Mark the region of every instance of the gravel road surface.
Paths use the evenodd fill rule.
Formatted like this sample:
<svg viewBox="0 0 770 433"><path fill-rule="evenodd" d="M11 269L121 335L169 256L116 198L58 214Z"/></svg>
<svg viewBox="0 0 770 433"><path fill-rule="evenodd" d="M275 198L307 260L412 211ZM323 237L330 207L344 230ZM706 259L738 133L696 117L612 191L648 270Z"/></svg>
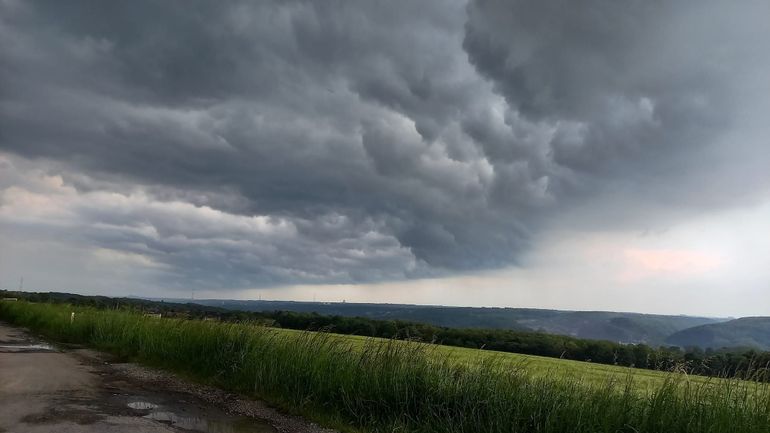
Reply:
<svg viewBox="0 0 770 433"><path fill-rule="evenodd" d="M105 433L128 432L135 433L180 432L223 433L332 433L298 417L286 415L258 401L249 400L220 390L191 383L169 374L130 363L113 363L111 356L80 348L61 348L36 339L23 330L0 323L0 433L41 433L45 432L68 433Z"/></svg>

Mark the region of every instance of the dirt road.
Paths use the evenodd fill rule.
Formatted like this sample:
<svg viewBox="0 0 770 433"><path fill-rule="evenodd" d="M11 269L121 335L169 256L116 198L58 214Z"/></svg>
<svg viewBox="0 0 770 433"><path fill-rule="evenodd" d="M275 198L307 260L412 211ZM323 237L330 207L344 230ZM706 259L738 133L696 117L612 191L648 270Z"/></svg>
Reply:
<svg viewBox="0 0 770 433"><path fill-rule="evenodd" d="M275 432L312 433L330 432L298 418L284 415L259 402L242 399L219 390L194 385L169 375L132 364L111 363L109 357L92 351L81 349L62 350L35 339L24 331L0 323L0 432L27 433L49 432L64 433L107 433L128 432L149 433L190 431L208 433L271 433Z"/></svg>

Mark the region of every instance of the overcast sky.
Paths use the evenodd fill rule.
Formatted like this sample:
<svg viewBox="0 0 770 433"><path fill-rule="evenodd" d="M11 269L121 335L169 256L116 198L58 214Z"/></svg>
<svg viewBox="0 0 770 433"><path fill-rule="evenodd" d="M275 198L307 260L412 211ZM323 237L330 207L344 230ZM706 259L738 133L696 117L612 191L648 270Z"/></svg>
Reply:
<svg viewBox="0 0 770 433"><path fill-rule="evenodd" d="M333 300L614 310L719 315L770 314L770 2L593 0L417 1L40 1L0 0L0 287L17 288L23 275L26 290L57 290L91 294L200 297Z"/></svg>

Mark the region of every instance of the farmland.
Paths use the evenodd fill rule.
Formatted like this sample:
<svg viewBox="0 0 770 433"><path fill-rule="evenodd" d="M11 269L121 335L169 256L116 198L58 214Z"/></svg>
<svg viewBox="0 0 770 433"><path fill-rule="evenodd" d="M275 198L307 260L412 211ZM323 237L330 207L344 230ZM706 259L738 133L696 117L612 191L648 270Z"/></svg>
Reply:
<svg viewBox="0 0 770 433"><path fill-rule="evenodd" d="M175 372L198 381L255 397L345 431L504 432L770 432L770 396L765 385L734 380L696 379L681 374L655 372L578 362L398 341L274 329L251 325L187 320L147 318L135 313L58 305L13 302L0 304L0 319L29 328L57 342L83 344L129 359Z"/></svg>
<svg viewBox="0 0 770 433"><path fill-rule="evenodd" d="M445 358L456 364L474 365L492 361L515 368L524 369L529 375L542 377L556 374L577 379L584 383L601 384L610 381L620 382L632 376L637 389L641 391L659 386L672 376L666 372L609 365L530 355L524 355L506 352L473 349L440 345L431 345L433 356ZM363 348L369 341L385 341L385 339L348 335L330 334L330 337L350 342L354 348ZM272 328L266 332L297 334L303 332L287 329ZM709 378L698 376L688 376L687 380L699 382L710 382Z"/></svg>

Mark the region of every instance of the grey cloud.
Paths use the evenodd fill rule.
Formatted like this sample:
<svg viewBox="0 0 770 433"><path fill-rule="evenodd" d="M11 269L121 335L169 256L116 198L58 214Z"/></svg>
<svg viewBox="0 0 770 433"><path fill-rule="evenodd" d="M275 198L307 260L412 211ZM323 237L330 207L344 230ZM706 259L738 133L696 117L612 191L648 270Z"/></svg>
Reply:
<svg viewBox="0 0 770 433"><path fill-rule="evenodd" d="M81 192L63 184L58 177L48 177L36 169L23 171L23 165L6 158L0 161L12 175L0 180L0 223L18 235L39 240L54 239L69 244L94 247L116 254L128 254L127 258L159 273L159 278L171 286L232 287L302 282L307 283L328 282L347 283L363 280L375 281L407 276L420 271L420 264L409 250L401 246L393 236L381 233L381 225L374 220L359 224L341 215L327 216L310 221L299 218L236 215L178 201L158 201L142 193L122 194L101 191Z"/></svg>
<svg viewBox="0 0 770 433"><path fill-rule="evenodd" d="M684 3L596 2L577 9L569 2L551 0L540 2L282 2L101 2L0 2L0 147L16 161L61 177L80 199L111 193L142 198L142 204L127 209L103 203L73 208L80 243L142 255L165 266L166 284L226 286L266 285L299 282L355 282L420 277L511 265L546 226L547 219L581 203L613 199L612 206L626 208L627 195L636 195L644 207L665 184L670 202L693 192L700 165L720 154L717 137L739 124L734 107L742 86L731 81L754 69L744 63L752 49L737 48L706 31ZM242 226L195 219L207 208L231 222L258 215L293 226L290 240L254 234ZM729 21L757 11L759 2L728 15L712 1L698 19L724 17L716 28L729 32L731 40L744 43L749 36L725 28ZM16 177L2 182L33 192L32 181ZM153 229L152 236L135 228L138 221ZM718 59L708 57L717 46Z"/></svg>
<svg viewBox="0 0 770 433"><path fill-rule="evenodd" d="M770 36L770 28L764 18L770 11L766 2L752 1L732 5L717 1L702 2L696 7L686 2L591 1L578 6L568 1L472 1L469 5L463 45L478 71L493 82L496 90L527 120L552 124L554 132L549 144L552 161L551 190L562 202L580 201L608 193L614 207L620 201L643 218L653 218L659 207L650 204L660 200L673 207L683 205L704 210L745 200L746 195L760 197L769 185L767 176L747 188L726 189L718 187L745 173L743 165L745 155L765 156L767 127L747 121L745 109L760 111L769 105L763 90L767 87L756 75L770 72L770 61L756 42ZM725 137L738 129L746 132L740 139ZM639 219L627 214L625 219L635 225ZM717 187L707 187L703 182L705 172L709 183Z"/></svg>

